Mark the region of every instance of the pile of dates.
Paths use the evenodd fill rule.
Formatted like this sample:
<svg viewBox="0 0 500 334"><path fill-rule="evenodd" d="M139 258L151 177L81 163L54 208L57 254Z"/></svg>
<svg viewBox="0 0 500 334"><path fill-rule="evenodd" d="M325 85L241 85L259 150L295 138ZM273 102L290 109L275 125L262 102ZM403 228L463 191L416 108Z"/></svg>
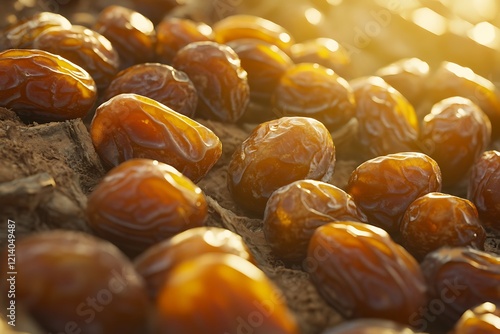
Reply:
<svg viewBox="0 0 500 334"><path fill-rule="evenodd" d="M500 153L493 146L500 136L500 93L493 83L456 63L444 62L433 69L421 58L402 59L364 77L355 77L349 53L335 40L323 37L299 42L283 27L263 18L241 14L229 16L211 25L169 15L156 24L137 10L155 2L139 0L135 9L114 5L101 10L92 26L78 26L57 13L41 12L2 29L0 36L0 106L13 110L27 124L81 119L87 124L93 145L108 173L88 196L87 222L94 234L57 230L37 233L17 241L16 302L46 333L127 333L218 334L225 333L300 334L300 326L280 289L264 272L241 236L224 228L206 226L209 213L206 195L198 184L222 158L222 143L209 124L252 125L247 138L234 151L225 168L228 193L246 216L258 219L276 264L306 272L322 298L346 320L336 327L324 328L323 334L444 332L459 333L500 333L500 255L485 249L486 239L500 235ZM343 185L332 182L336 163L344 158L360 162ZM7 277L2 277L2 297L7 295ZM7 248L0 259L6 269Z"/></svg>

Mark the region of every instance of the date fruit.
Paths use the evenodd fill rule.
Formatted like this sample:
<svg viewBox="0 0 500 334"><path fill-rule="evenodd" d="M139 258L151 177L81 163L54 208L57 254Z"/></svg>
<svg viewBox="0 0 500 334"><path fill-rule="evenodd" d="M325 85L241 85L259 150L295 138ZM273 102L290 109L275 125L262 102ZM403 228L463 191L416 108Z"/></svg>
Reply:
<svg viewBox="0 0 500 334"><path fill-rule="evenodd" d="M418 198L428 193L441 191L441 174L438 164L431 158L423 153L413 152L401 152L403 153L391 154L371 159L364 162L353 171L348 182L346 191L350 194L360 210L367 215L369 223L381 227L393 235L399 233L400 221L409 205Z"/></svg>
<svg viewBox="0 0 500 334"><path fill-rule="evenodd" d="M441 248L428 254L421 263L421 267L429 287L429 295L432 300L441 301L441 312L438 320L445 325L451 326L455 324L463 313L469 309L484 302L500 303L500 256L470 248L459 247L455 248Z"/></svg>
<svg viewBox="0 0 500 334"><path fill-rule="evenodd" d="M336 326L325 330L320 334L381 334L379 333L388 334L416 334L410 327L394 321L381 319L357 319L343 322Z"/></svg>
<svg viewBox="0 0 500 334"><path fill-rule="evenodd" d="M298 334L299 331L295 320L284 302L284 298L281 293L259 268L237 255L212 253L199 256L191 260L187 260L174 267L172 271L160 292L157 301L157 324L154 333L163 334L184 334L199 333L212 334L248 332L282 334Z"/></svg>
<svg viewBox="0 0 500 334"><path fill-rule="evenodd" d="M222 154L222 145L219 139L210 129L156 101L146 97L135 94L119 94L97 108L96 113L92 121L90 131L92 141L101 159L108 167L112 167L132 158L145 158L157 160L171 165L196 183L210 170Z"/></svg>
<svg viewBox="0 0 500 334"><path fill-rule="evenodd" d="M52 230L32 234L16 241L16 268L19 273L15 278L15 304L18 309L23 308L42 328L44 333L65 333L69 330L85 334L127 333L132 334L146 332L149 315L149 303L144 282L136 272L130 260L112 244L85 233L72 231ZM7 277L3 273L1 286L6 289ZM3 253L2 260L7 261L7 254ZM1 293L7 296L7 290ZM6 263L2 268L7 268Z"/></svg>
<svg viewBox="0 0 500 334"><path fill-rule="evenodd" d="M207 218L207 206L206 199L201 189L171 166L154 160L144 159L132 159L114 168L102 179L88 198L87 210L88 224L97 235L110 241L132 256L136 255L154 244L190 228L202 226Z"/></svg>
<svg viewBox="0 0 500 334"><path fill-rule="evenodd" d="M443 246L451 247L468 246L483 250L486 234L479 219L476 207L469 201L465 199L451 195L435 192L420 196L409 206L404 215L400 227L403 246L413 255L418 259L422 259L427 254Z"/></svg>
<svg viewBox="0 0 500 334"><path fill-rule="evenodd" d="M119 67L119 55L113 47L108 39L96 32L83 26L74 25L70 28L54 27L46 30L36 37L33 43L33 48L44 50L61 56L85 69L91 76L95 80L97 87L101 90L107 87L112 79L118 71Z"/></svg>
<svg viewBox="0 0 500 334"><path fill-rule="evenodd" d="M148 97L186 116L191 117L194 115L198 101L198 95L193 83L185 73L175 69L168 65L157 63L146 63L132 66L120 72L115 76L104 94L103 100L108 100L117 95L125 93L132 93Z"/></svg>
<svg viewBox="0 0 500 334"><path fill-rule="evenodd" d="M496 334L500 333L500 304L495 304L488 302L486 302L468 310L463 314L455 325L451 334L475 334L479 333L484 334Z"/></svg>
<svg viewBox="0 0 500 334"><path fill-rule="evenodd" d="M242 116L246 109L249 102L250 95L247 77L247 73L241 66L240 60L235 52L228 46L212 42L193 42L178 51L173 61L173 66L187 74L194 84L198 93L199 98L197 112L198 116L225 122L235 122Z"/></svg>
<svg viewBox="0 0 500 334"><path fill-rule="evenodd" d="M326 224L317 228L311 239L308 250L308 258L305 268L308 272L319 293L345 318L378 318L392 320L405 324L409 322L410 317L426 304L426 284L418 263L404 248L393 241L385 231L372 225L362 223L346 221Z"/></svg>
<svg viewBox="0 0 500 334"><path fill-rule="evenodd" d="M174 268L181 263L188 260L193 259L204 254L211 253L232 254L237 255L253 263L253 257L241 236L229 230L221 228L204 226L202 227L195 227L179 233L171 238L154 245L145 251L134 260L134 266L137 271L144 279L148 289L149 295L152 300L156 299L161 288Z"/></svg>
<svg viewBox="0 0 500 334"><path fill-rule="evenodd" d="M87 71L62 57L42 50L26 49L12 49L0 53L0 106L14 110L23 120L41 122L60 121L84 117L93 107L98 92L94 81Z"/></svg>
<svg viewBox="0 0 500 334"><path fill-rule="evenodd" d="M495 150L491 150L483 153L473 167L470 178L467 197L474 203L477 209L484 226L495 230L500 231L500 152Z"/></svg>
<svg viewBox="0 0 500 334"><path fill-rule="evenodd" d="M347 123L356 114L356 103L353 91L347 81L335 74L333 70L317 64L307 63L301 63L291 67L284 73L275 90L272 99L273 111L278 116L298 116L311 117L320 121L331 131L337 130Z"/></svg>
<svg viewBox="0 0 500 334"><path fill-rule="evenodd" d="M267 202L263 220L263 231L269 246L276 257L287 263L301 263L306 258L309 241L316 228L330 222L339 221L352 221L367 222L367 218L357 207L350 195L338 187L324 182L313 180L299 180L284 186L273 192Z"/></svg>
<svg viewBox="0 0 500 334"><path fill-rule="evenodd" d="M440 167L443 179L443 185L447 186L455 184L463 179L474 163L489 145L491 136L491 124L489 119L479 107L466 98L458 97L452 97L441 101L433 106L429 114L424 117L421 127L420 140L423 147L423 151L434 159Z"/></svg>
<svg viewBox="0 0 500 334"><path fill-rule="evenodd" d="M333 175L335 163L335 147L329 132L323 124L315 119L304 117L283 117L278 119L262 123L255 128L248 137L234 152L228 167L228 187L236 203L246 210L258 215L263 215L268 199L274 191L281 187L301 179L310 179L328 182Z"/></svg>

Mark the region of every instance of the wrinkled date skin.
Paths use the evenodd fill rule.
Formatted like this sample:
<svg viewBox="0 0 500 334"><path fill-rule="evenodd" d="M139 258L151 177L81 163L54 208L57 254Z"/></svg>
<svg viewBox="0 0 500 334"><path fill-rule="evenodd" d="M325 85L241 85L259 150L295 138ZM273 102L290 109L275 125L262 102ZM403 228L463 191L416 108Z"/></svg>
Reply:
<svg viewBox="0 0 500 334"><path fill-rule="evenodd" d="M181 49L176 55L173 61L173 66L187 74L194 84L197 90L199 98L197 112L198 116L225 122L236 122L244 113L249 102L250 96L249 87L247 77L247 72L241 67L241 63L236 53L228 46L212 42L193 42Z"/></svg>
<svg viewBox="0 0 500 334"><path fill-rule="evenodd" d="M187 229L202 226L207 216L207 203L202 190L171 166L157 161L146 159L132 159L111 170L97 186L88 198L87 213L89 225L96 234L114 243L129 255L137 255L148 247Z"/></svg>
<svg viewBox="0 0 500 334"><path fill-rule="evenodd" d="M397 90L415 106L419 105L421 99L425 89L425 85L429 75L430 67L428 63L418 58L405 58L390 64L376 71L375 75L380 77Z"/></svg>
<svg viewBox="0 0 500 334"><path fill-rule="evenodd" d="M222 152L222 145L219 139L211 130L188 117L174 111L166 106L146 97L134 94L121 94L114 97L99 107L92 121L90 132L92 140L98 154L107 166L112 167L132 158L143 158L154 159L171 165L196 183L208 172L221 156Z"/></svg>
<svg viewBox="0 0 500 334"><path fill-rule="evenodd" d="M421 267L429 287L429 294L431 299L442 301L442 312L437 320L448 326L454 325L465 311L484 302L500 303L500 291L499 287L500 275L500 256L470 248L441 248L428 254L422 262Z"/></svg>
<svg viewBox="0 0 500 334"><path fill-rule="evenodd" d="M293 67L293 62L287 54L280 50L277 46L255 39L238 39L227 43L236 53L240 59L242 67L248 74L248 82L250 89L250 94L252 101L266 105L270 105L273 91L274 92L281 78L288 68Z"/></svg>
<svg viewBox="0 0 500 334"><path fill-rule="evenodd" d="M500 152L495 150L485 151L474 165L471 173L467 196L476 206L484 226L500 231Z"/></svg>
<svg viewBox="0 0 500 334"><path fill-rule="evenodd" d="M367 222L367 218L358 208L350 196L341 189L333 185L324 182L313 180L299 180L284 186L273 192L267 202L263 220L263 229L265 237L275 256L286 263L301 263L306 258L309 241L316 228L330 222L337 221L352 221Z"/></svg>
<svg viewBox="0 0 500 334"><path fill-rule="evenodd" d="M484 334L496 334L500 332L500 304L495 304L488 302L484 303L466 311L460 318L455 325L451 334L475 334L479 333Z"/></svg>
<svg viewBox="0 0 500 334"><path fill-rule="evenodd" d="M403 152L374 158L364 162L353 171L348 182L346 191L350 194L360 210L367 215L369 223L379 226L395 236L399 230L400 221L409 205L418 198L428 193L441 191L441 173L438 165L433 159L424 154L415 152Z"/></svg>
<svg viewBox="0 0 500 334"><path fill-rule="evenodd" d="M448 62L443 62L429 78L427 82L425 96L432 104L449 97L458 96L467 98L478 105L489 118L492 124L493 135L496 137L500 135L500 92L491 81L474 73L472 69L464 67L454 63Z"/></svg>
<svg viewBox="0 0 500 334"><path fill-rule="evenodd" d="M400 323L389 320L377 319L358 319L343 322L336 326L325 330L320 334L376 334L380 333L387 334L415 334L415 332L409 327Z"/></svg>
<svg viewBox="0 0 500 334"><path fill-rule="evenodd" d="M0 51L10 49L18 49L33 48L32 44L36 37L47 29L54 27L59 27L63 29L67 29L71 28L71 22L62 15L50 12L41 12L10 26L0 31Z"/></svg>
<svg viewBox="0 0 500 334"><path fill-rule="evenodd" d="M346 318L378 318L396 321L404 324L409 322L410 317L426 304L426 285L417 261L401 246L394 242L385 231L372 225L354 222L338 222L324 225L316 229L311 239L308 250L308 260L305 267L319 292L338 312Z"/></svg>
<svg viewBox="0 0 500 334"><path fill-rule="evenodd" d="M295 64L304 63L316 63L325 67L332 69L335 73L344 78L349 78L353 76L353 70L351 66L351 59L347 50L334 39L321 37L294 44L291 48L291 57Z"/></svg>
<svg viewBox="0 0 500 334"><path fill-rule="evenodd" d="M301 179L311 179L328 182L333 175L335 163L335 147L330 134L324 125L318 121L311 118L301 117L284 117L279 119L263 123L256 127L245 141L234 152L228 167L228 187L236 203L245 209L258 215L263 215L268 198L274 191L281 187Z"/></svg>
<svg viewBox="0 0 500 334"><path fill-rule="evenodd" d="M104 36L110 41L120 57L120 69L124 69L135 64L150 62L155 59L155 52L156 34L153 23L147 18L141 14L133 10L117 5L105 7L98 16L93 29Z"/></svg>
<svg viewBox="0 0 500 334"><path fill-rule="evenodd" d="M289 55L291 54L290 50L294 42L294 40L290 33L283 27L269 20L257 16L240 14L238 15L231 15L217 22L212 26L216 41L220 43L226 43L233 40L249 38L261 40L270 44L275 45L280 49Z"/></svg>
<svg viewBox="0 0 500 334"><path fill-rule="evenodd" d="M488 118L478 106L467 99L459 97L453 97L444 100L434 105L430 113L424 117L421 128L420 140L423 146L424 152L436 160L441 169L443 180L443 186L451 185L456 183L463 179L474 163L484 151L490 142L491 134L491 124Z"/></svg>
<svg viewBox="0 0 500 334"><path fill-rule="evenodd" d="M130 260L112 244L85 233L70 231L53 231L35 233L22 239L16 240L16 269L21 273L15 277L15 299L17 308L22 307L42 328L44 333L65 333L69 327L86 334L127 333L146 333L150 307L144 282L136 272ZM5 270L2 274L2 292L6 296L9 288ZM1 257L5 262L2 268L7 268L7 255L5 250Z"/></svg>
<svg viewBox="0 0 500 334"><path fill-rule="evenodd" d="M285 304L280 292L260 269L248 261L236 255L211 253L203 255L181 263L173 269L159 294L156 306L158 315L155 333L160 334L197 333L213 334L230 333L240 333L241 329L249 327L257 333L290 334L299 334L296 322ZM197 320L192 319L195 313ZM258 318L252 315L259 314ZM255 323L255 318L260 320Z"/></svg>
<svg viewBox="0 0 500 334"><path fill-rule="evenodd" d="M157 36L156 53L158 61L168 64L171 64L177 52L185 46L193 42L206 41L214 41L214 36L211 27L205 23L192 21L193 20L171 17L167 17L159 23L156 29Z"/></svg>
<svg viewBox="0 0 500 334"><path fill-rule="evenodd" d="M418 259L421 259L427 254L441 247L447 246L448 247L470 246L478 249L483 250L486 234L480 222L476 208L470 201L459 197L441 193L433 192L420 197L410 204L404 215L400 225L402 239L402 243L406 249Z"/></svg>
<svg viewBox="0 0 500 334"><path fill-rule="evenodd" d="M73 25L71 28L67 29L60 27L54 27L46 30L37 37L33 42L33 48L44 50L61 56L85 69L92 77L95 81L97 86L101 90L108 86L110 81L117 74L119 67L119 56L109 41L102 35L92 30L82 26Z"/></svg>
<svg viewBox="0 0 500 334"><path fill-rule="evenodd" d="M356 103L353 91L347 81L336 74L332 70L317 64L307 63L302 63L293 66L285 72L274 92L272 101L273 103L273 111L279 116L297 116L312 117L320 121L331 131L337 130L348 122L356 114Z"/></svg>
<svg viewBox="0 0 500 334"><path fill-rule="evenodd" d="M24 120L42 122L59 121L83 117L93 108L97 93L97 87L91 76L84 69L61 57L41 50L27 49L12 49L0 53L0 106L14 110Z"/></svg>
<svg viewBox="0 0 500 334"><path fill-rule="evenodd" d="M132 93L148 97L186 116L190 117L194 116L198 100L198 96L195 86L186 74L168 65L157 63L146 63L132 66L118 73L105 91L103 100L108 100L117 95L124 93Z"/></svg>
<svg viewBox="0 0 500 334"><path fill-rule="evenodd" d="M370 77L366 78L362 78L351 81L351 86L354 92L357 105L356 112L356 116L359 124L358 135L358 139L362 147L373 157L394 153L409 151L417 151L416 143L418 139L419 130L417 117L414 108L403 95L388 84L381 77Z"/></svg>
<svg viewBox="0 0 500 334"><path fill-rule="evenodd" d="M174 267L183 262L197 257L207 253L211 253L232 254L237 255L249 261L254 262L253 257L241 236L229 230L216 227L208 227L204 226L189 229L176 235L169 239L152 246L134 260L134 265L137 271L145 280L149 293L150 299L155 300L164 283L168 278Z"/></svg>

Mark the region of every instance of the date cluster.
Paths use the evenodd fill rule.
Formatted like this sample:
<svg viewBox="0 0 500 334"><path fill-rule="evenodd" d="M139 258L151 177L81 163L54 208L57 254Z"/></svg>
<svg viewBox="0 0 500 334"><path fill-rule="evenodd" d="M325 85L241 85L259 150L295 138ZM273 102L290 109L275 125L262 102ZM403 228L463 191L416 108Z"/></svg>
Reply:
<svg viewBox="0 0 500 334"><path fill-rule="evenodd" d="M67 231L49 231L28 236L17 243L17 294L19 303L43 329L50 332L109 333L226 333L297 334L302 332L291 304L259 265L258 258L238 233L207 225L210 210L205 193L197 184L216 166L222 155L222 141L210 127L211 122L254 125L247 138L236 147L225 169L228 192L242 212L261 221L260 230L268 243L264 246L281 266L305 271L321 297L346 320L338 326L324 329L323 334L360 333L425 333L438 328L455 334L500 332L500 255L485 250L487 235L500 235L500 153L491 146L500 136L500 93L493 83L461 65L445 61L432 69L423 59L411 58L400 60L360 78L346 50L335 40L322 37L298 43L285 28L267 19L248 15L232 15L211 25L168 15L157 24L135 10L115 5L102 10L91 27L74 25L60 14L42 12L5 28L0 35L0 106L14 110L25 123L86 119L93 144L108 173L89 195L86 210L88 224L94 235ZM360 162L343 185L333 183L337 159L353 159Z"/></svg>

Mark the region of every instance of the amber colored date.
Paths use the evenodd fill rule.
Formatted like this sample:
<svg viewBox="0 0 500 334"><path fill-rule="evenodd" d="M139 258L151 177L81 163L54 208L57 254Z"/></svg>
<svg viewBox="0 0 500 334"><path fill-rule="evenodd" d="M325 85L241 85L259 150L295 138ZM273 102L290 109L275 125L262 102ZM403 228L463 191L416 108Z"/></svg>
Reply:
<svg viewBox="0 0 500 334"><path fill-rule="evenodd" d="M330 222L347 220L352 221L367 222L367 218L358 208L350 196L341 189L333 185L324 182L313 180L299 180L284 186L273 192L267 202L263 220L263 231L270 248L276 257L287 263L301 263L306 258L309 241L316 228Z"/></svg>
<svg viewBox="0 0 500 334"><path fill-rule="evenodd" d="M54 230L52 231L38 232L16 241L16 268L19 274L15 276L15 307L19 310L24 309L40 326L44 333L66 333L70 328L83 334L98 333L146 333L149 316L149 303L144 282L134 269L129 259L112 244L85 233L69 231ZM7 281L6 272L2 270L2 295L7 296L6 285ZM7 248L2 254L2 268L7 268ZM20 325L24 324L19 317Z"/></svg>
<svg viewBox="0 0 500 334"><path fill-rule="evenodd" d="M87 213L89 225L96 234L114 243L129 255L137 255L148 247L187 229L202 226L207 216L207 205L205 197L201 189L171 166L154 160L144 159L133 159L123 163L111 170L97 186L88 198Z"/></svg>
<svg viewBox="0 0 500 334"><path fill-rule="evenodd" d="M145 280L149 293L150 298L155 300L164 283L168 278L175 267L183 262L208 253L234 254L254 263L253 257L241 236L229 230L216 227L207 227L203 226L189 229L176 235L149 248L134 260L134 265L137 271Z"/></svg>
<svg viewBox="0 0 500 334"><path fill-rule="evenodd" d="M146 158L153 159L170 164L194 182L198 182L212 167L222 154L222 145L219 139L211 130L197 122L149 98L134 94L121 94L114 97L97 108L96 113L92 121L90 131L92 141L102 161L109 167L116 166L122 162L134 158Z"/></svg>
<svg viewBox="0 0 500 334"><path fill-rule="evenodd" d="M59 121L84 117L93 107L97 94L97 90L94 80L84 69L61 57L41 50L27 49L12 49L0 53L0 106L12 109L22 118L26 121L35 121L40 122Z"/></svg>
<svg viewBox="0 0 500 334"><path fill-rule="evenodd" d="M433 192L420 197L410 204L402 219L400 227L402 239L402 243L417 259L421 259L427 254L441 247L451 247L468 246L483 250L486 234L479 219L477 210L471 202L465 199L451 195L441 193Z"/></svg>
<svg viewBox="0 0 500 334"><path fill-rule="evenodd" d="M442 172L443 182L445 186L454 184L462 180L475 162L490 143L491 133L491 124L489 119L479 107L466 98L452 97L435 104L429 114L425 116L422 122L420 137L424 152L436 160Z"/></svg>
<svg viewBox="0 0 500 334"><path fill-rule="evenodd" d="M120 56L120 69L124 69L135 64L149 62L155 60L155 52L156 34L153 23L146 17L139 13L131 9L116 5L112 5L105 8L100 12L94 25L93 29L107 38L112 44Z"/></svg>
<svg viewBox="0 0 500 334"><path fill-rule="evenodd" d="M397 322L389 320L379 319L357 319L343 322L336 326L321 332L321 334L375 334L379 333L388 334L415 334L412 328Z"/></svg>
<svg viewBox="0 0 500 334"><path fill-rule="evenodd" d="M483 153L473 166L470 178L467 197L475 204L484 226L500 231L500 152L495 150L491 150Z"/></svg>
<svg viewBox="0 0 500 334"><path fill-rule="evenodd" d="M242 117L249 102L250 95L247 77L247 73L241 66L240 60L235 52L228 46L212 42L195 42L189 44L180 50L176 55L173 61L173 66L187 74L194 84L197 90L199 98L197 114L202 117L213 119L225 122L235 122Z"/></svg>
<svg viewBox="0 0 500 334"><path fill-rule="evenodd" d="M378 318L391 320L403 323L408 323L412 315L426 304L426 284L418 263L404 248L393 241L385 231L372 225L354 222L335 222L318 227L311 238L308 250L308 260L305 267L317 289L327 302L346 318Z"/></svg>
<svg viewBox="0 0 500 334"><path fill-rule="evenodd" d="M270 44L275 45L287 54L291 54L290 49L294 43L294 39L286 29L279 25L269 20L257 16L240 14L238 15L231 15L217 22L213 26L213 31L215 35L215 40L220 43L226 43L238 39L248 38L261 40Z"/></svg>
<svg viewBox="0 0 500 334"><path fill-rule="evenodd" d="M441 173L439 167L435 161L425 154L414 152L403 152L374 158L364 162L353 171L348 182L346 191L350 194L360 210L366 214L370 223L381 227L392 234L398 234L400 226L400 221L409 205L418 198L428 193L441 191Z"/></svg>
<svg viewBox="0 0 500 334"><path fill-rule="evenodd" d="M463 314L455 325L451 334L475 334L479 333L484 334L498 334L500 331L500 303L494 304L489 302L485 302L473 308L468 310Z"/></svg>
<svg viewBox="0 0 500 334"><path fill-rule="evenodd" d="M200 22L196 22L192 20L173 17L167 17L158 24L156 28L157 37L156 52L158 61L168 64L172 63L175 56L178 51L185 46L193 42L206 41L213 41L214 39L212 28L207 24Z"/></svg>
<svg viewBox="0 0 500 334"><path fill-rule="evenodd" d="M203 255L191 260L187 260L175 267L160 292L157 302L157 323L154 333L163 334L196 333L215 334L248 332L282 334L299 334L296 322L285 303L281 293L260 269L246 260L236 255L211 253Z"/></svg>
<svg viewBox="0 0 500 334"><path fill-rule="evenodd" d="M30 17L8 27L0 31L0 51L10 49L18 49L33 48L32 44L34 40L39 34L52 27L60 27L64 29L69 29L71 26L71 22L62 15L50 12L40 12Z"/></svg>
<svg viewBox="0 0 500 334"><path fill-rule="evenodd" d="M328 182L333 175L335 163L335 147L329 132L321 122L308 117L284 117L263 123L256 127L245 141L234 152L228 167L228 187L236 203L245 209L261 216L264 212L267 200L275 190L292 182L303 179L313 179Z"/></svg>
<svg viewBox="0 0 500 334"><path fill-rule="evenodd" d="M73 25L71 28L55 27L46 30L36 37L33 43L33 48L44 50L61 56L85 69L95 81L98 88L103 89L109 85L109 83L118 71L119 65L119 56L109 41L102 35L92 30L82 26Z"/></svg>
<svg viewBox="0 0 500 334"><path fill-rule="evenodd" d="M359 124L358 135L358 139L361 145L372 157L394 153L409 151L416 151L419 130L417 117L414 108L403 95L388 84L381 77L368 77L356 79L350 82L352 88L354 92L357 105L356 112L356 116Z"/></svg>
<svg viewBox="0 0 500 334"><path fill-rule="evenodd" d="M191 117L194 115L198 101L198 97L196 89L194 85L187 75L183 72L175 69L171 66L158 63L146 63L132 66L118 73L113 79L107 88L104 94L103 100L108 100L117 95L125 93L132 93L148 97L186 116Z"/></svg>
<svg viewBox="0 0 500 334"><path fill-rule="evenodd" d="M469 309L485 302L500 303L500 291L499 287L500 275L500 256L470 248L459 247L457 248L441 248L428 254L422 262L421 267L429 287L430 298L442 302L441 312L438 321L448 326L455 324L463 313Z"/></svg>
<svg viewBox="0 0 500 334"><path fill-rule="evenodd" d="M302 63L290 67L283 75L274 92L272 100L273 110L278 116L298 116L311 117L320 121L331 131L337 130L347 123L356 114L356 103L353 91L347 81L335 74L333 70L317 64L307 63Z"/></svg>

